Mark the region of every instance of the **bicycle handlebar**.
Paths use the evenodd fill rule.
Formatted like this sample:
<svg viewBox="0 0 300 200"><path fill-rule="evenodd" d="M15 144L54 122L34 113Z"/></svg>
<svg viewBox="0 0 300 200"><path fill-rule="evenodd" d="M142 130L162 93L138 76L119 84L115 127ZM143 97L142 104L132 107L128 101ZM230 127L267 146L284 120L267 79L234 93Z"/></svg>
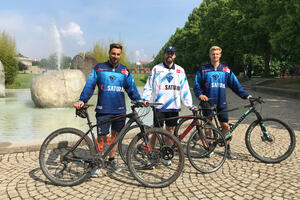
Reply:
<svg viewBox="0 0 300 200"><path fill-rule="evenodd" d="M257 102L260 104L263 103L266 103L264 102L262 97L256 97L258 98L251 97L250 99L249 97L249 101L252 107L256 101Z"/></svg>

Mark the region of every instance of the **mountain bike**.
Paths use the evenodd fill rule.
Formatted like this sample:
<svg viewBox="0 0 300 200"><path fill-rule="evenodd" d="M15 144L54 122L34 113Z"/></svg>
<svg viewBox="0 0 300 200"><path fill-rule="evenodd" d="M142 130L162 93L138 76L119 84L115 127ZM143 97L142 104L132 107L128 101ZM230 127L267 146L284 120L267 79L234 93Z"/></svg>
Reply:
<svg viewBox="0 0 300 200"><path fill-rule="evenodd" d="M262 162L267 163L278 163L288 158L292 153L295 147L296 140L294 132L292 128L287 124L280 119L270 118L263 118L256 108L257 104L261 104L264 103L262 96L257 98L249 98L250 105L243 106L239 108L235 108L227 110L221 112L228 112L236 110L243 108L247 109L244 113L235 124L229 124L230 129L225 136L225 140L232 140L232 133L238 126L250 113L254 113L257 119L250 124L246 132L245 139L246 146L251 155ZM175 130L175 134L178 134L179 130L184 126L188 124L188 128L194 126L193 123L187 122L193 118L186 118L181 120ZM218 121L216 116L218 115L216 107L212 107L214 108L208 109L212 112L209 118L213 118L214 123L217 129L221 130L221 127Z"/></svg>
<svg viewBox="0 0 300 200"><path fill-rule="evenodd" d="M185 119L192 119L191 126L187 127L182 134L178 135L178 127L175 128L175 132L174 134L182 144L186 144L186 148L187 156L190 162L195 169L203 173L209 173L217 171L224 163L226 159L227 147L225 144L225 139L222 133L216 128L207 123L208 119L202 115L199 109L194 109L196 110L192 110L193 115L181 116L176 117L172 117L165 119L155 119L160 121L170 119L180 119L185 121ZM138 133L139 128L136 126L131 126L129 129L125 130L128 134L124 134L119 143L118 147L118 151L123 160L126 158L126 154L128 147L128 142L133 136ZM209 137L205 135L204 130L208 128L212 130L213 135ZM156 111L156 105L152 105L148 107L147 114L152 110L154 114ZM184 140L186 136L189 132L193 132L187 140ZM145 126L146 129L151 129L152 126Z"/></svg>
<svg viewBox="0 0 300 200"><path fill-rule="evenodd" d="M53 132L46 138L41 147L39 157L40 166L44 174L50 181L56 185L67 186L77 185L85 181L90 175L93 167L104 168L108 167L105 160L112 149L126 132L125 131L135 123L139 127L140 131L132 140L127 153L128 157L127 161L129 169L136 180L145 186L152 187L164 187L169 185L177 179L182 171L184 166L184 154L180 143L176 137L164 130L156 128L146 129L136 108L141 108L144 106L140 103L132 102L133 104L131 107L132 112L128 114L121 114L109 120L103 121L97 124L92 124L87 109L92 105L86 105L80 109L76 109L76 116L86 118L89 129L85 133L78 129L72 128L62 128ZM97 141L93 133L93 129L98 126L124 117L129 118L124 128L120 132L116 138L108 138L107 143L108 147L105 150ZM166 137L175 144L174 147L170 147L164 143ZM172 166L165 166L162 160L172 160ZM155 136L159 140L154 144L150 143L151 138ZM150 166L155 166L157 170L148 170L150 162ZM138 156L142 154L142 159Z"/></svg>

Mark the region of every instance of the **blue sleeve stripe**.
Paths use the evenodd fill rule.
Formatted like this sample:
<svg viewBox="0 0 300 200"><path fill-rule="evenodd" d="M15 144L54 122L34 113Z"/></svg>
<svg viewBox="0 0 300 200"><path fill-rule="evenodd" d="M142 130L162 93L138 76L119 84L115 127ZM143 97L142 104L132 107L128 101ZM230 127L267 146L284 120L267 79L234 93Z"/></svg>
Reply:
<svg viewBox="0 0 300 200"><path fill-rule="evenodd" d="M181 84L181 87L182 89L187 80L186 78L186 76Z"/></svg>
<svg viewBox="0 0 300 200"><path fill-rule="evenodd" d="M188 91L185 91L183 96L185 99L188 94Z"/></svg>
<svg viewBox="0 0 300 200"><path fill-rule="evenodd" d="M146 99L151 95L147 95L143 98Z"/></svg>

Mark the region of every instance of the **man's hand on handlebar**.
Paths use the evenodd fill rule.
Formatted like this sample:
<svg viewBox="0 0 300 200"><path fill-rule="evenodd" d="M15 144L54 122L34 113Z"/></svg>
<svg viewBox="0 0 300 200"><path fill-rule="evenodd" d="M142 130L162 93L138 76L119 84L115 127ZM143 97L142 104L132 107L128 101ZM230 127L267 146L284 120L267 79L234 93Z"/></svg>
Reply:
<svg viewBox="0 0 300 200"><path fill-rule="evenodd" d="M191 108L188 108L192 111L195 111L199 109L197 107L193 105Z"/></svg>
<svg viewBox="0 0 300 200"><path fill-rule="evenodd" d="M79 109L84 106L84 102L76 102L72 105L77 109Z"/></svg>
<svg viewBox="0 0 300 200"><path fill-rule="evenodd" d="M143 101L144 105L146 105L147 106L150 102L151 101L145 100Z"/></svg>
<svg viewBox="0 0 300 200"><path fill-rule="evenodd" d="M208 101L210 99L205 95L200 95L200 97L199 98L203 101Z"/></svg>

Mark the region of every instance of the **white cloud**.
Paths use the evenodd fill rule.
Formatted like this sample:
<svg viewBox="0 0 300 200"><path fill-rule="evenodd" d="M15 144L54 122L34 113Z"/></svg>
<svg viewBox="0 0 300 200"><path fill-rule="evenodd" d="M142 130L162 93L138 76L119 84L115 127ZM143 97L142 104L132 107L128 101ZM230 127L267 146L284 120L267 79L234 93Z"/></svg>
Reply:
<svg viewBox="0 0 300 200"><path fill-rule="evenodd" d="M66 28L61 28L60 30L61 34L65 37L73 37L77 42L77 44L81 46L86 44L86 43L83 37L83 31L82 31L80 26L78 24L74 22L70 22Z"/></svg>

